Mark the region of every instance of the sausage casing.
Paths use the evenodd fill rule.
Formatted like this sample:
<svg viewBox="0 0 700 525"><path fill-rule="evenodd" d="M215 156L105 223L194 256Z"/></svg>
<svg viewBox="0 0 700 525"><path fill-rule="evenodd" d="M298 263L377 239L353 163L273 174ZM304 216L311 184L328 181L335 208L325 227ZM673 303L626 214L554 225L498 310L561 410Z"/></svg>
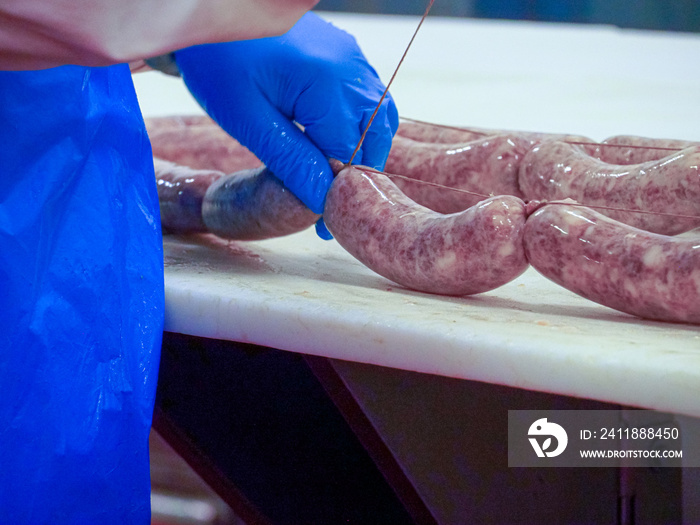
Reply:
<svg viewBox="0 0 700 525"><path fill-rule="evenodd" d="M154 156L169 161L196 169L211 169L229 173L261 166L261 161L251 152L229 135L212 120L207 117L194 116L188 117L167 117L147 119L146 124Z"/></svg>
<svg viewBox="0 0 700 525"><path fill-rule="evenodd" d="M700 216L700 146L676 152L661 159L633 165L612 165L591 156L579 146L553 140L533 148L522 161L519 174L519 186L526 200L539 200L544 201L571 198L583 204L594 206L609 206L619 210L601 210L605 215L630 225L656 233L672 235L700 226L700 219L676 217L668 214ZM640 210L654 213L637 213L623 210Z"/></svg>
<svg viewBox="0 0 700 525"><path fill-rule="evenodd" d="M527 268L522 242L522 234L525 220L525 205L519 198L511 196L494 197L483 201L463 212L443 215L419 205L404 195L392 181L384 175L357 167L350 167L338 172L327 196L324 215L326 225L337 241L352 255L375 272L407 288L430 293L450 295L466 295L488 291L513 280Z"/></svg>
<svg viewBox="0 0 700 525"><path fill-rule="evenodd" d="M441 213L451 213L464 210L484 199L484 195L507 195L522 196L518 186L518 171L521 160L530 148L530 141L513 136L504 135L481 138L470 142L457 144L440 144L419 142L400 136L394 138L385 169L387 173L401 175L418 181L397 178L393 181L409 198L426 207ZM467 191L461 192L421 183L428 182Z"/></svg>
<svg viewBox="0 0 700 525"><path fill-rule="evenodd" d="M156 177L162 228L169 233L199 233L206 232L207 228L202 218L202 204L208 187L215 181L224 176L222 172L216 170L194 169L157 158L154 158L154 167Z"/></svg>
<svg viewBox="0 0 700 525"><path fill-rule="evenodd" d="M208 231L224 238L239 240L258 240L284 236L304 230L314 224L320 217L309 209L265 167L260 167L241 171L222 177L216 181L207 189L202 206L202 217Z"/></svg>
<svg viewBox="0 0 700 525"><path fill-rule="evenodd" d="M700 145L700 143L673 139L658 139L629 135L617 135L604 140L593 155L607 163L621 165L638 164L663 158L672 154L676 151Z"/></svg>
<svg viewBox="0 0 700 525"><path fill-rule="evenodd" d="M525 225L524 246L530 264L542 275L573 292L597 303L646 319L699 324L700 320L700 238L676 238L652 233L635 228L609 218L591 209L571 205L554 204L544 206L530 215Z"/></svg>

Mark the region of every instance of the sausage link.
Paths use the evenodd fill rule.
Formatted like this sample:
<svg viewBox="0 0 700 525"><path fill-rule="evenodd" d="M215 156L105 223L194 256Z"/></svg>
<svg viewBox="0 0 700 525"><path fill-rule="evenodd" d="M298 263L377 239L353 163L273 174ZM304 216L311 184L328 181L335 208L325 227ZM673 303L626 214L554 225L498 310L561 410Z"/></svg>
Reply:
<svg viewBox="0 0 700 525"><path fill-rule="evenodd" d="M581 147L561 142L546 142L532 149L522 161L519 174L519 186L526 200L553 200L570 198L590 206L607 206L624 209L695 216L700 215L700 147L689 148L658 160L639 164L622 166L609 164L590 156ZM654 214L604 210L604 214L619 221L648 231L669 235L680 233L699 226L700 219L674 217Z"/></svg>
<svg viewBox="0 0 700 525"><path fill-rule="evenodd" d="M400 119L399 126L396 135L420 142L435 143L453 144L477 140L492 135L499 134L496 130L486 130L478 128L466 129L442 126L435 124L410 120Z"/></svg>
<svg viewBox="0 0 700 525"><path fill-rule="evenodd" d="M197 233L206 232L207 228L202 219L202 205L205 193L210 185L215 181L224 176L224 173L216 170L196 170L185 166L181 166L158 158L154 158L154 167L156 176L162 228L168 233Z"/></svg>
<svg viewBox="0 0 700 525"><path fill-rule="evenodd" d="M217 126L214 120L205 115L174 115L176 116L158 117L150 117L144 119L147 131L149 135L155 135L165 130L184 129L191 126Z"/></svg>
<svg viewBox="0 0 700 525"><path fill-rule="evenodd" d="M304 230L315 223L321 217L312 212L265 167L260 167L230 174L220 178L209 187L205 194L202 209L202 217L208 231L224 238L239 240L258 240L284 236Z"/></svg>
<svg viewBox="0 0 700 525"><path fill-rule="evenodd" d="M385 169L386 173L394 173L418 180L477 193L481 196L446 189L398 178L393 181L408 197L420 204L440 213L452 213L464 210L484 199L483 194L521 196L518 184L518 170L521 160L530 148L530 141L518 137L503 135L483 138L462 144L436 144L419 142L395 135Z"/></svg>
<svg viewBox="0 0 700 525"><path fill-rule="evenodd" d="M553 140L585 142L594 142L589 138L578 135L554 133L532 132L473 127L467 128L451 127L413 120L401 119L396 135L420 142L446 144L457 144L469 142L499 135L506 135L530 141L532 146L544 141Z"/></svg>
<svg viewBox="0 0 700 525"><path fill-rule="evenodd" d="M196 169L213 169L228 173L261 166L261 162L255 155L229 135L213 121L207 117L170 117L147 121L147 127L154 156L163 159Z"/></svg>
<svg viewBox="0 0 700 525"><path fill-rule="evenodd" d="M529 262L542 275L573 292L598 303L646 319L699 324L700 320L700 238L676 238L643 231L614 220L588 208L556 204L542 207L529 217L525 225L524 246Z"/></svg>
<svg viewBox="0 0 700 525"><path fill-rule="evenodd" d="M700 146L700 142L696 142L672 139L657 139L628 135L617 135L604 140L593 155L606 163L621 165L638 164L663 158L675 153L669 149L680 150L695 146ZM603 146L606 144L613 144L614 146Z"/></svg>
<svg viewBox="0 0 700 525"><path fill-rule="evenodd" d="M287 235L308 228L320 217L309 210L248 150L231 137L211 119L205 116L178 116L147 119L146 123L154 154L156 170L163 228L174 233L209 232L228 239L245 240L256 240Z"/></svg>
<svg viewBox="0 0 700 525"><path fill-rule="evenodd" d="M348 167L338 173L327 196L324 214L324 220L329 230L344 249L375 272L405 287L424 292L457 296L484 292L498 287L516 278L528 268L522 243L522 234L525 220L525 205L518 197L506 196L490 198L460 213L442 215L417 204L404 195L390 179L382 174L356 167Z"/></svg>

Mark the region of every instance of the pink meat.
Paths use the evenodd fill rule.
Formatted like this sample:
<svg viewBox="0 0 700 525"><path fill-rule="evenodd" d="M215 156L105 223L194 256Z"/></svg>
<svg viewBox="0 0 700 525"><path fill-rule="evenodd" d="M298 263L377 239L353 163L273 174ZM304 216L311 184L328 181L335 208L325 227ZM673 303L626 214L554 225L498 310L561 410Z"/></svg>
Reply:
<svg viewBox="0 0 700 525"><path fill-rule="evenodd" d="M461 213L442 215L417 204L404 195L387 176L359 167L349 167L338 173L327 196L324 215L326 225L340 245L361 262L377 273L405 287L424 292L457 296L488 291L509 282L525 271L527 265L522 244L522 233L525 220L525 205L518 197L506 196L489 198Z"/></svg>
<svg viewBox="0 0 700 525"><path fill-rule="evenodd" d="M627 135L617 135L603 141L593 156L611 164L623 165L638 164L667 157L677 151L695 146L700 146L700 142L696 142L670 139L656 139L644 137Z"/></svg>
<svg viewBox="0 0 700 525"><path fill-rule="evenodd" d="M531 146L528 140L512 136L503 135L483 138L462 144L438 144L418 142L401 136L395 136L385 169L387 173L405 176L409 178L476 193L477 195L450 190L400 178L394 178L395 184L410 198L423 206L442 213L451 213L464 210L484 199L486 195L508 195L521 196L517 181L520 162Z"/></svg>
<svg viewBox="0 0 700 525"><path fill-rule="evenodd" d="M205 115L175 115L177 116L157 117L144 118L148 134L157 134L165 130L184 129L193 126L218 126L213 119Z"/></svg>
<svg viewBox="0 0 700 525"><path fill-rule="evenodd" d="M182 165L197 169L213 169L228 173L261 166L261 161L251 152L234 139L208 117L166 117L158 119L148 119L146 123L154 156L166 160Z"/></svg>
<svg viewBox="0 0 700 525"><path fill-rule="evenodd" d="M591 156L580 147L562 142L546 142L530 151L520 165L519 186L526 200L556 200L570 198L590 206L608 206L616 208L693 216L700 216L700 147L686 149L660 159L633 165L611 165ZM601 210L605 215L630 225L652 232L671 235L692 229L700 225L700 219L653 214L606 210Z"/></svg>
<svg viewBox="0 0 700 525"><path fill-rule="evenodd" d="M646 319L699 324L700 320L700 238L676 238L647 232L618 222L590 209L575 206L554 204L542 207L528 218L525 226L524 245L529 262L542 275L573 292L598 303Z"/></svg>
<svg viewBox="0 0 700 525"><path fill-rule="evenodd" d="M402 119L401 118L397 132L397 136L408 138L419 142L440 143L452 144L477 140L489 136L499 134L498 130L487 130L479 128L474 128L470 129L442 126L435 124L410 120Z"/></svg>
<svg viewBox="0 0 700 525"><path fill-rule="evenodd" d="M464 143L499 135L506 135L520 139L528 140L533 145L549 140L554 140L588 142L594 142L590 139L579 135L552 133L519 131L473 127L466 128L454 127L406 119L401 119L397 133L398 136L411 139L419 142L449 144Z"/></svg>

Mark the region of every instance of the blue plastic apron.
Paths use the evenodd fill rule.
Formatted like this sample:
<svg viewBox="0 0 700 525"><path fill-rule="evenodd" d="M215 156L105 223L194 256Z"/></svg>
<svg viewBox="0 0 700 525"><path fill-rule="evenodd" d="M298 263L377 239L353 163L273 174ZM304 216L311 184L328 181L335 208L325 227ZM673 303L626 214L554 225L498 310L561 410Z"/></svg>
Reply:
<svg viewBox="0 0 700 525"><path fill-rule="evenodd" d="M104 68L65 67L35 72L0 72L0 523L101 524L148 523L150 518L148 443L157 376L163 315L163 260L159 218L151 151L127 65Z"/></svg>

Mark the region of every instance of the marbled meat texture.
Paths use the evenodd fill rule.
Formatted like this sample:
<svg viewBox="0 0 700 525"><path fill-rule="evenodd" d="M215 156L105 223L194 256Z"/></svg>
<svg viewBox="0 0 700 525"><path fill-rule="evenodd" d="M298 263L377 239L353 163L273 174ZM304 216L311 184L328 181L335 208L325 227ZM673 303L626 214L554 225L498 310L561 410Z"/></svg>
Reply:
<svg viewBox="0 0 700 525"><path fill-rule="evenodd" d="M516 278L528 268L521 241L525 218L525 205L518 197L506 196L489 198L461 213L442 215L417 204L404 195L387 176L358 167L342 169L336 177L327 196L324 219L329 230L344 249L365 265L377 273L407 288L424 292L457 296L485 292L498 287Z"/></svg>
<svg viewBox="0 0 700 525"><path fill-rule="evenodd" d="M700 237L684 237L677 238L655 234L634 228L609 218L593 210L576 206L553 204L541 208L528 218L525 228L524 245L529 262L539 273L571 291L598 303L645 319L700 324Z"/></svg>
<svg viewBox="0 0 700 525"><path fill-rule="evenodd" d="M604 140L592 155L610 164L625 165L638 164L667 157L677 151L695 146L700 146L700 142L696 142L672 139L658 139L628 135L617 135Z"/></svg>
<svg viewBox="0 0 700 525"><path fill-rule="evenodd" d="M395 177L393 182L411 199L424 206L441 213L451 213L464 210L491 195L507 195L522 196L518 186L518 171L521 160L531 147L529 141L516 137L504 135L481 138L467 143L453 144L439 144L418 142L401 136L395 136L385 169L388 174L395 174L448 187L438 187ZM478 195L447 189L455 188L472 192Z"/></svg>
<svg viewBox="0 0 700 525"><path fill-rule="evenodd" d="M571 134L521 131L472 127L468 128L449 127L431 123L402 119L396 135L414 140L418 142L449 144L464 143L499 135L506 135L528 141L533 145L549 140L574 141L592 143L592 139L583 136Z"/></svg>
<svg viewBox="0 0 700 525"><path fill-rule="evenodd" d="M633 165L614 165L606 163L591 156L578 146L556 141L544 143L530 151L520 165L519 186L526 200L539 200L544 201L571 198L583 204L593 206L608 206L623 209L693 216L700 216L700 146L678 151L661 159ZM608 210L601 210L605 215L625 223L651 232L672 235L698 227L700 219L686 218L656 214Z"/></svg>
<svg viewBox="0 0 700 525"><path fill-rule="evenodd" d="M209 117L180 117L147 118L146 124L154 156L168 161L198 169L213 169L228 173L261 166L261 162L255 155L229 135Z"/></svg>

